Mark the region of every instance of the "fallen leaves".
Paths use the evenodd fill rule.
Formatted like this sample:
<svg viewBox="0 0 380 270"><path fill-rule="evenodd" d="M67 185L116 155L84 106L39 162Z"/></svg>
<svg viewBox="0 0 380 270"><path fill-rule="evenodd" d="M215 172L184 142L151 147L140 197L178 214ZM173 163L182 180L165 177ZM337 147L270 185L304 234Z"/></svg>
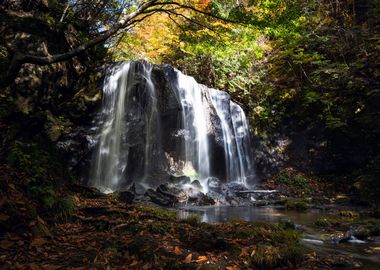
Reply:
<svg viewBox="0 0 380 270"><path fill-rule="evenodd" d="M4 241L3 239L0 243L0 248L4 249L8 249L12 247L15 243L15 242L7 240L6 238Z"/></svg>
<svg viewBox="0 0 380 270"><path fill-rule="evenodd" d="M32 240L31 245L32 246L36 247L38 246L42 246L49 242L48 240L41 237L40 238L36 238Z"/></svg>
<svg viewBox="0 0 380 270"><path fill-rule="evenodd" d="M196 263L200 264L205 262L209 259L208 258L207 256L199 256L197 260L196 259Z"/></svg>
<svg viewBox="0 0 380 270"><path fill-rule="evenodd" d="M242 268L235 266L228 266L227 265L226 270L239 270Z"/></svg>
<svg viewBox="0 0 380 270"><path fill-rule="evenodd" d="M182 252L178 246L177 245L174 249L174 253L177 255L182 255Z"/></svg>
<svg viewBox="0 0 380 270"><path fill-rule="evenodd" d="M4 222L8 220L10 217L10 216L3 214L0 213L0 222Z"/></svg>
<svg viewBox="0 0 380 270"><path fill-rule="evenodd" d="M191 263L192 259L192 254L191 253L187 255L184 261L187 265L188 264Z"/></svg>
<svg viewBox="0 0 380 270"><path fill-rule="evenodd" d="M243 248L242 247L241 252L239 256L240 257L248 257L249 255L248 250L250 249L248 248Z"/></svg>

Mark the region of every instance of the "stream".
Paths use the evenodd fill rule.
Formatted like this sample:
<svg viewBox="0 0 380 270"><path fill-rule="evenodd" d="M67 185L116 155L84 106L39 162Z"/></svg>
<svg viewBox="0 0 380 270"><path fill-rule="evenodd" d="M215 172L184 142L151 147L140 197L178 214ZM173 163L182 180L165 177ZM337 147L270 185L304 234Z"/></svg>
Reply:
<svg viewBox="0 0 380 270"><path fill-rule="evenodd" d="M231 220L259 221L275 223L283 221L289 221L294 224L296 228L302 232L303 238L302 243L307 253L315 252L322 256L329 255L349 255L361 262L363 266L361 269L376 270L380 269L380 252L368 253L368 250L380 248L380 237L376 238L371 242L366 242L357 240L341 243L334 243L333 241L323 240L323 229L315 225L315 222L319 217L327 215L327 211L317 209L313 209L303 212L287 210L281 208L271 207L239 206L241 207L221 206L206 206L202 207L188 207L177 210L177 216L183 219L193 215L199 216L202 222L211 223L219 223ZM342 267L341 269L351 269Z"/></svg>

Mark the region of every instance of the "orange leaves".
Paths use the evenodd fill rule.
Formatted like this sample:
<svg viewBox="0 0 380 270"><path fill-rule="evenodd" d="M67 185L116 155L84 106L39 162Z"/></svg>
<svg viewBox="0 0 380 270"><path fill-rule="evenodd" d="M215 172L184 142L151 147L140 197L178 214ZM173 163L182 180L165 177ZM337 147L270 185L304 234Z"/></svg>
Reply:
<svg viewBox="0 0 380 270"><path fill-rule="evenodd" d="M197 8L204 9L208 7L211 2L210 0L197 0L196 3L195 2Z"/></svg>
<svg viewBox="0 0 380 270"><path fill-rule="evenodd" d="M178 246L177 245L174 249L174 253L177 255L182 255L182 252Z"/></svg>
<svg viewBox="0 0 380 270"><path fill-rule="evenodd" d="M192 259L192 255L190 252L189 256L188 254L184 261L186 264L187 264L191 263Z"/></svg>
<svg viewBox="0 0 380 270"><path fill-rule="evenodd" d="M199 256L197 260L196 259L196 263L198 263L198 264L206 262L208 259L208 257L206 256Z"/></svg>
<svg viewBox="0 0 380 270"><path fill-rule="evenodd" d="M240 270L240 268L236 266L228 266L227 265L226 270Z"/></svg>
<svg viewBox="0 0 380 270"><path fill-rule="evenodd" d="M202 256L204 255L198 256L199 257L195 260L191 260L193 259L193 254L191 253L189 254L188 254L184 260L184 263L188 264L192 262L192 261L198 264L202 264L208 261L210 259L206 256Z"/></svg>

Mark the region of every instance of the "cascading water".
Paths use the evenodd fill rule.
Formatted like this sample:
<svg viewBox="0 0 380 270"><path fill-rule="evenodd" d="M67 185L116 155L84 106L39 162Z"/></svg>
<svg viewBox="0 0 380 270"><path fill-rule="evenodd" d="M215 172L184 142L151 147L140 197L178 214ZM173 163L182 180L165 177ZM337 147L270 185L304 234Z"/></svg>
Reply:
<svg viewBox="0 0 380 270"><path fill-rule="evenodd" d="M123 173L128 155L128 150L123 147L123 141L125 138L125 100L127 98L127 88L130 82L128 77L131 63L127 63L124 65L119 65L109 70L108 74L106 77L103 89L102 116L102 127L100 133L98 150L95 154L93 170L90 181L93 186L106 189L110 189L115 188L120 180Z"/></svg>
<svg viewBox="0 0 380 270"><path fill-rule="evenodd" d="M235 130L233 125L233 121L231 117L231 110L230 99L227 93L214 89L210 89L212 103L221 122L223 139L223 146L225 158L226 166L226 173L227 179L245 184L246 184L245 178L242 173L246 169L241 166L241 157L237 142L235 134Z"/></svg>
<svg viewBox="0 0 380 270"><path fill-rule="evenodd" d="M231 101L230 106L232 122L233 127L235 136L235 141L237 145L237 159L239 163L239 168L240 174L239 181L245 184L252 184L252 181L256 178L254 168L252 162L251 152L250 145L250 140L248 124L245 114L241 107L235 103Z"/></svg>
<svg viewBox="0 0 380 270"><path fill-rule="evenodd" d="M207 180L211 177L222 175L224 182L238 182L242 184L251 184L254 171L251 159L248 126L244 112L239 106L231 101L228 94L199 84L191 77L184 75L180 71L170 68L165 71L159 67L154 70L154 66L144 61L118 63L108 70L103 87L103 99L98 127L97 146L94 155L90 177L90 184L105 191L124 188L135 182L148 186L156 186L169 180L169 158L196 171L196 176L207 192ZM185 174L183 169L175 174ZM180 137L172 134L182 134Z"/></svg>
<svg viewBox="0 0 380 270"><path fill-rule="evenodd" d="M157 110L157 100L155 88L151 78L152 65L147 63L133 62L124 62L110 68L106 77L103 89L103 98L101 116L98 148L95 154L91 176L90 184L105 191L118 189L121 183L130 183L134 181L133 176L139 178L139 182L143 184L147 181L151 174L160 162L154 161L154 156L159 155L160 129L160 121ZM136 167L140 169L140 173L128 173L134 170L131 165L131 159L136 159L141 160ZM144 148L139 153L144 152L139 156L133 155L133 149L137 147ZM136 130L140 131L140 134L136 134ZM136 142L132 146L132 141Z"/></svg>
<svg viewBox="0 0 380 270"><path fill-rule="evenodd" d="M182 115L183 127L186 133L185 144L185 161L198 170L198 178L201 180L207 179L210 175L209 149L208 136L207 115L204 104L204 94L199 84L191 77L185 75L178 71L177 70L178 86L178 90L180 101L182 108Z"/></svg>

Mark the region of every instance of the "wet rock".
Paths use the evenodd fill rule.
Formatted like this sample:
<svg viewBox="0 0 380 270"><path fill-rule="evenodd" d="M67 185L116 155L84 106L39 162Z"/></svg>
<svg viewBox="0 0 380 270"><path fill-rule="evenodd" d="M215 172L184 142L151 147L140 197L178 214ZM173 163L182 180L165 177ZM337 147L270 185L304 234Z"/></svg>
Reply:
<svg viewBox="0 0 380 270"><path fill-rule="evenodd" d="M200 182L198 181L200 180L195 180L191 182L191 186L192 186L197 189L202 190L202 186Z"/></svg>
<svg viewBox="0 0 380 270"><path fill-rule="evenodd" d="M380 226L379 228L378 224L368 224L366 225L361 225L357 227L350 230L350 234L355 237L362 240L363 239L365 239L371 236L376 236L380 235Z"/></svg>
<svg viewBox="0 0 380 270"><path fill-rule="evenodd" d="M141 183L133 183L128 190L134 193L135 194L144 194L147 189L147 188L140 184Z"/></svg>
<svg viewBox="0 0 380 270"><path fill-rule="evenodd" d="M159 205L164 206L173 206L175 203L177 201L172 199L172 198L165 196L162 194L152 189L148 189L147 191L146 189L145 195L149 197L151 200L153 202Z"/></svg>
<svg viewBox="0 0 380 270"><path fill-rule="evenodd" d="M106 196L105 194L101 192L97 189L93 187L89 187L77 184L73 184L68 188L72 191L76 193L79 193L83 196L89 198L101 198Z"/></svg>
<svg viewBox="0 0 380 270"><path fill-rule="evenodd" d="M236 197L227 195L225 198L225 201L228 205L233 206L237 206L242 205L242 202Z"/></svg>
<svg viewBox="0 0 380 270"><path fill-rule="evenodd" d="M221 193L222 191L222 186L223 186L221 182L218 178L214 177L209 177L207 180L207 185L210 191L217 192L217 193Z"/></svg>
<svg viewBox="0 0 380 270"><path fill-rule="evenodd" d="M157 187L156 191L160 194L171 199L174 203L178 202L178 196L180 193L182 191L174 187L169 187L168 184L161 184L161 185Z"/></svg>
<svg viewBox="0 0 380 270"><path fill-rule="evenodd" d="M322 240L323 240L337 244L346 242L350 239L350 235L346 233L338 231L332 234L326 235L322 235Z"/></svg>
<svg viewBox="0 0 380 270"><path fill-rule="evenodd" d="M227 203L224 195L218 192L217 192L210 190L207 194L207 196L213 199L216 203L216 204L221 205L225 205L229 204Z"/></svg>
<svg viewBox="0 0 380 270"><path fill-rule="evenodd" d="M190 196L188 200L188 203L194 205L201 205L205 206L210 205L215 205L215 203L216 203L214 199L200 192L194 195Z"/></svg>
<svg viewBox="0 0 380 270"><path fill-rule="evenodd" d="M231 191L235 193L240 191L244 191L248 190L243 184L237 183L229 183L225 184L226 188Z"/></svg>
<svg viewBox="0 0 380 270"><path fill-rule="evenodd" d="M169 178L169 182L176 185L181 185L190 184L191 182L191 181L190 177L186 176L181 176L177 177L172 175Z"/></svg>

